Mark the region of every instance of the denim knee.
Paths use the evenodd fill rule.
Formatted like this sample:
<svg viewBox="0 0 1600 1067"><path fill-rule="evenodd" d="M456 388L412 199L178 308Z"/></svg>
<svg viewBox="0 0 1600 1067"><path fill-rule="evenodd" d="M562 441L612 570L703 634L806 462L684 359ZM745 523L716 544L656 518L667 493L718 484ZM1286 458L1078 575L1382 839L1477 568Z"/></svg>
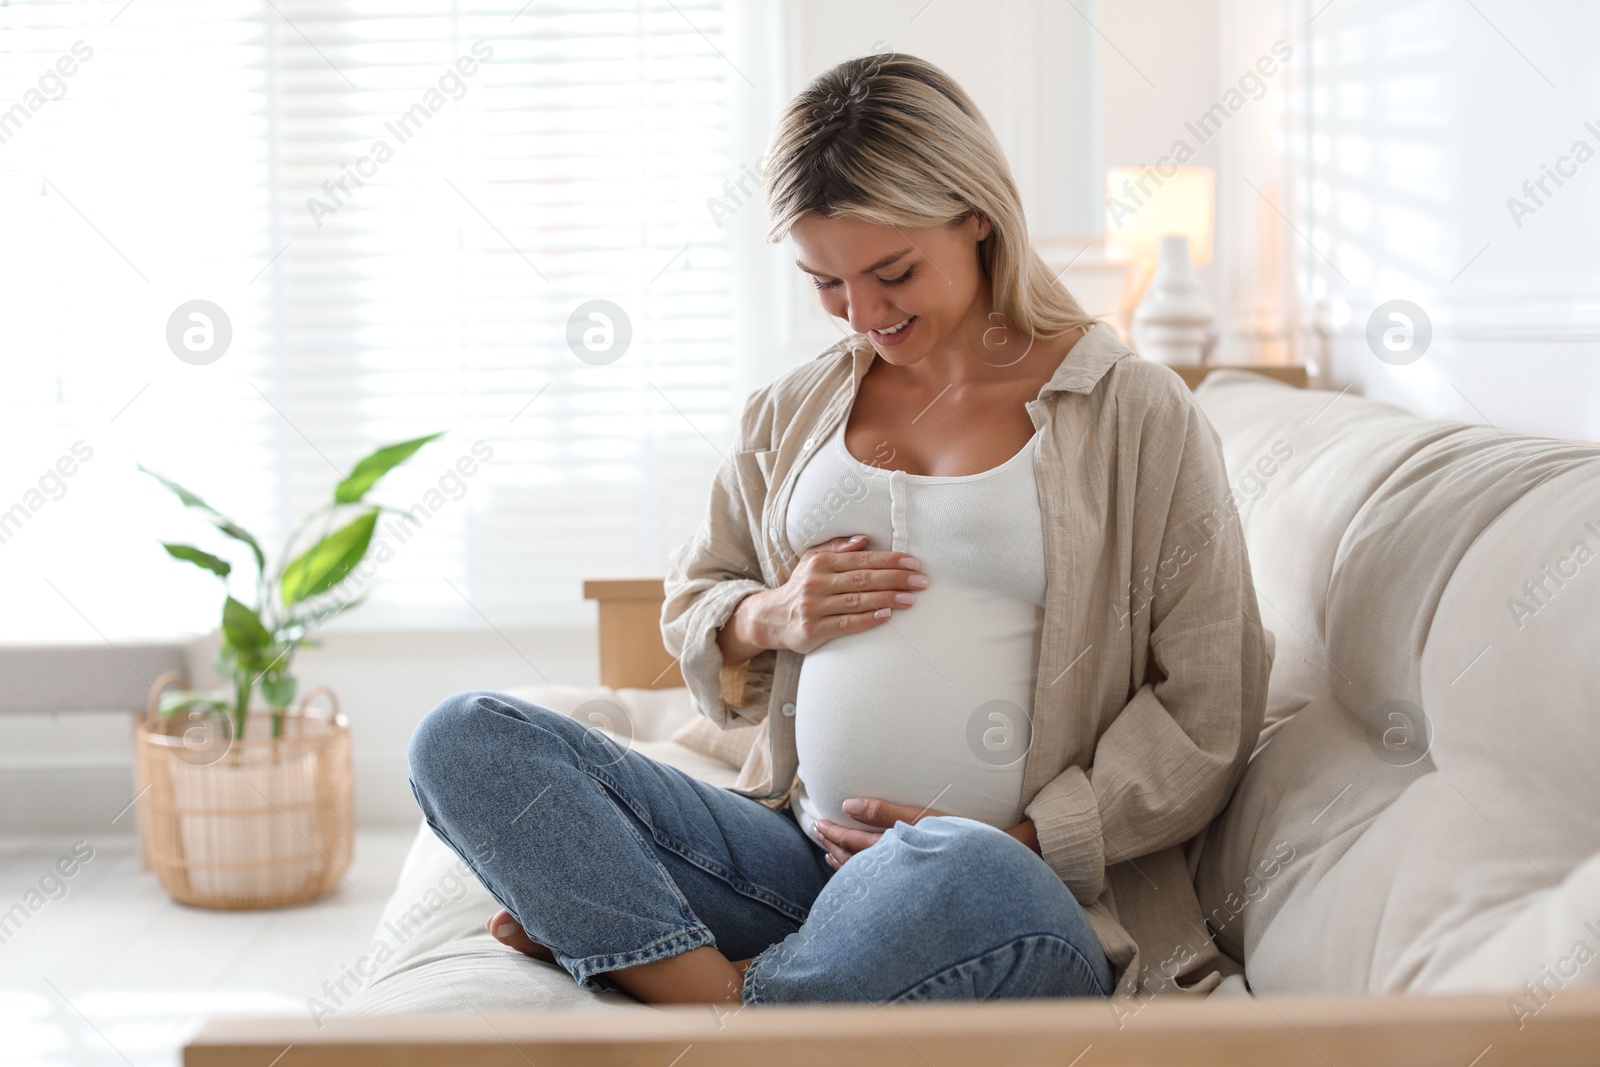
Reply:
<svg viewBox="0 0 1600 1067"><path fill-rule="evenodd" d="M432 791L446 785L473 782L476 772L485 762L506 754L500 750L515 751L526 761L546 756L558 756L563 744L551 732L564 736L575 728L568 717L540 705L516 700L494 690L479 689L459 692L444 699L421 720L408 743L407 758L412 787ZM532 726L544 726L550 729L528 729Z"/></svg>
<svg viewBox="0 0 1600 1067"><path fill-rule="evenodd" d="M488 694L487 690L474 690L456 693L444 699L422 719L409 741L407 755L410 778L416 786L425 788L432 782L459 774L463 764L483 742L483 716L493 714L483 707L480 698Z"/></svg>
<svg viewBox="0 0 1600 1067"><path fill-rule="evenodd" d="M906 829L922 832L938 859L923 876L932 889L925 898L931 910L942 900L951 915L965 915L969 921L982 915L993 945L1018 944L1044 936L1064 941L1107 995L1113 983L1113 972L1086 914L1057 874L1030 848L1002 830L967 818L937 817ZM951 932L953 943L959 943L956 931Z"/></svg>
<svg viewBox="0 0 1600 1067"><path fill-rule="evenodd" d="M923 819L916 824L897 823L885 837L885 843L892 837L900 843L900 847L916 851L934 853L952 869L961 870L977 864L1029 867L1027 846L994 826L964 817L942 815Z"/></svg>
<svg viewBox="0 0 1600 1067"><path fill-rule="evenodd" d="M1102 950L1084 914L1058 876L1024 844L996 827L962 817L938 816L914 824L897 822L876 844L851 858L831 877L801 929L759 955L746 974L742 997L747 1004L1063 995L1095 983L1103 993L1110 985Z"/></svg>
<svg viewBox="0 0 1600 1067"><path fill-rule="evenodd" d="M985 914L992 920L1001 920L1011 929L997 932L1002 938L1044 932L1058 932L1081 922L1081 915L1058 876L1027 846L997 827L962 817L939 816L912 824L897 824L876 847L890 846L884 860L910 861L917 869L915 879L920 891L915 898L933 915L957 916L951 905L966 915Z"/></svg>

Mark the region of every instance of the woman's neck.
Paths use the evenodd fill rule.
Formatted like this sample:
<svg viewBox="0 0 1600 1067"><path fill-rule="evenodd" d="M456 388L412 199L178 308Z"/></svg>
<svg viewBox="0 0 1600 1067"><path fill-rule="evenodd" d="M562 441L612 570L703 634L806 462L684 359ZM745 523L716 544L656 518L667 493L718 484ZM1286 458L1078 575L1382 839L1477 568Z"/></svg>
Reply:
<svg viewBox="0 0 1600 1067"><path fill-rule="evenodd" d="M1042 386L1054 373L1084 333L1076 329L1050 338L1037 338L1011 328L997 334L998 326L982 326L995 313L991 311L968 317L959 334L911 365L892 364L879 353L868 372L920 391L973 387L1007 386L1026 381Z"/></svg>

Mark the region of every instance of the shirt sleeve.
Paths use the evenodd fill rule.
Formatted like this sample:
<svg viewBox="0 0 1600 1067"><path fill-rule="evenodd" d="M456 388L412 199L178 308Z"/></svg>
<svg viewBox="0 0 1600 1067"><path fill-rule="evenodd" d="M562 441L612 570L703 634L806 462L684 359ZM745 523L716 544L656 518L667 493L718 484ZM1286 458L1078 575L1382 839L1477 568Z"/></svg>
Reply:
<svg viewBox="0 0 1600 1067"><path fill-rule="evenodd" d="M1149 653L1143 683L1100 736L1089 768L1069 767L1042 788L1025 810L1035 825L1043 858L1082 903L1090 903L1102 893L1106 866L1130 861L1190 839L1221 813L1243 773L1262 726L1271 656L1259 615L1242 527L1232 497L1220 440L1196 403L1187 397L1146 422L1140 434L1137 491L1148 496L1135 502L1134 564L1158 550L1152 538L1159 534L1159 568L1147 606ZM1131 640L1142 640L1143 627L1133 625ZM1141 533L1142 521L1156 522L1151 534ZM1166 443L1181 443L1175 458ZM1169 500L1162 522L1160 501Z"/></svg>
<svg viewBox="0 0 1600 1067"><path fill-rule="evenodd" d="M745 663L725 666L716 633L728 622L741 599L765 588L748 510L759 507L767 490L758 465L743 458L751 454L744 441L754 397L748 405L738 448L727 454L714 477L705 517L697 530L668 559L661 618L663 643L668 653L676 657L695 709L723 728L759 722L766 717L777 653L767 649Z"/></svg>

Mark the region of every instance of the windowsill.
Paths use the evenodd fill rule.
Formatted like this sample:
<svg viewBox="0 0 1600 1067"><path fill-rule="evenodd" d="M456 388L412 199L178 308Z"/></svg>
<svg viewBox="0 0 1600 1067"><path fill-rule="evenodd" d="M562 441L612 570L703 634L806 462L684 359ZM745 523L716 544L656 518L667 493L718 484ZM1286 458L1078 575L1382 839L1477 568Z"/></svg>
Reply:
<svg viewBox="0 0 1600 1067"><path fill-rule="evenodd" d="M595 606L587 603L569 618L561 617L540 625L500 624L468 608L458 611L427 606L408 611L392 611L377 619L348 615L336 618L312 632L311 640L388 635L475 635L516 632L535 633L548 631L597 630L598 614ZM214 638L218 630L188 630L127 634L88 634L25 640L0 640L0 654L17 650L65 650L106 647L108 643L120 649L131 647L185 647Z"/></svg>
<svg viewBox="0 0 1600 1067"><path fill-rule="evenodd" d="M477 626L390 627L331 625L316 635L321 647L300 649L292 670L305 688L327 682L339 688L356 670L443 676L464 663L501 664L532 682L591 685L597 674L597 625L592 622L567 626L493 627L479 619ZM181 632L162 639L146 638L0 645L0 716L117 709L133 712L146 706L150 686L162 673L178 669L196 689L216 688L221 682L212 666L221 633Z"/></svg>

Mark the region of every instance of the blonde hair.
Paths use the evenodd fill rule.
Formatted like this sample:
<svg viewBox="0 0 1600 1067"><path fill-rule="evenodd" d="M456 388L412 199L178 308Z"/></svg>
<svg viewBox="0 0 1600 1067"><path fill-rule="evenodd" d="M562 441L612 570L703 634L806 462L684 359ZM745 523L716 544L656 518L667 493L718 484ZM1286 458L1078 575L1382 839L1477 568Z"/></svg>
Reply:
<svg viewBox="0 0 1600 1067"><path fill-rule="evenodd" d="M975 211L990 220L992 232L978 244L980 266L991 287L993 306L1007 325L1044 338L1096 323L1058 281L1028 241L1024 212L1010 169L993 131L966 92L940 68L915 56L890 52L849 59L816 78L788 104L776 125L762 171L770 218L769 243L781 242L801 216L811 211L832 218L846 217L897 228L920 228L959 222Z"/></svg>

